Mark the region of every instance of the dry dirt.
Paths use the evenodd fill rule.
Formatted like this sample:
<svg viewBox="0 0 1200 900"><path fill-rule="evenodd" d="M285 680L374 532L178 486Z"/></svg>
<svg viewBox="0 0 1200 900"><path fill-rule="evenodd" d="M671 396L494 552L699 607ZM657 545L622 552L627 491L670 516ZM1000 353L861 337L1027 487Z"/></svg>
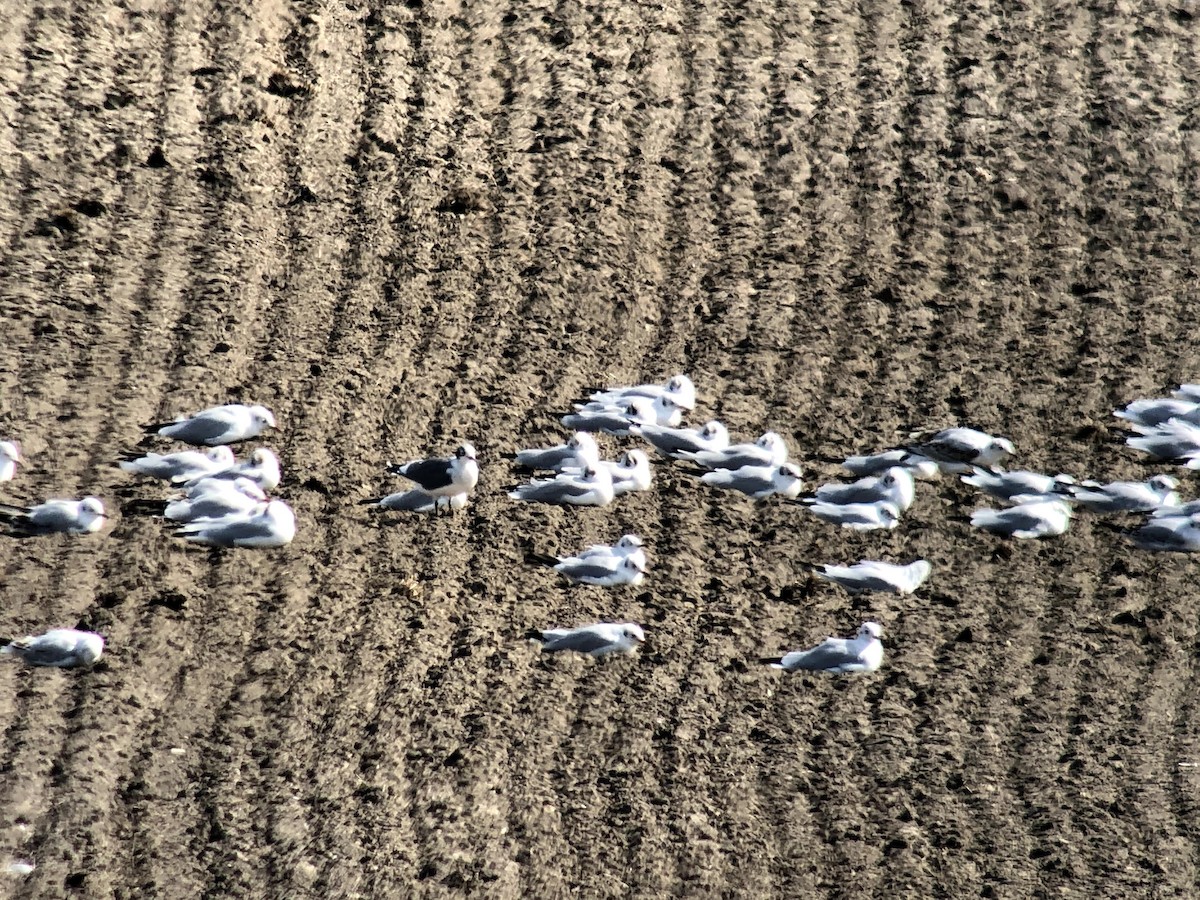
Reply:
<svg viewBox="0 0 1200 900"><path fill-rule="evenodd" d="M560 439L555 415L587 387L692 374L702 395L693 422L720 416L739 437L779 429L814 482L839 475L826 458L888 446L912 429L967 423L1012 437L1020 465L1107 479L1156 471L1123 445L1112 407L1200 377L1196 343L1200 32L1191 2L613 2L407 3L139 0L84 3L2 0L0 38L0 433L23 441L29 464L0 494L7 501L98 493L117 515L101 536L0 542L0 634L82 623L108 635L106 659L89 672L0 667L0 859L36 862L28 877L0 873L0 895L23 898L586 897L1191 897L1200 892L1200 730L1196 561L1141 553L1086 516L1058 540L1005 545L965 525L977 497L952 480L925 486L898 531L848 536L792 507L720 494L663 465L654 491L590 511L518 506L502 493L514 476L501 453ZM213 553L181 544L131 502L164 494L113 467L145 422L232 399L270 404L300 534L282 551ZM356 501L397 487L384 462L449 451L462 438L477 445L484 470L474 504L451 518L380 516ZM575 589L522 557L613 538L633 528L650 541L653 571L641 589ZM785 677L753 660L855 628L868 615L884 623L888 659L875 677ZM931 559L935 574L919 598L856 598L808 578L799 563L870 557ZM606 618L643 621L650 640L640 656L606 661L542 655L524 631Z"/></svg>

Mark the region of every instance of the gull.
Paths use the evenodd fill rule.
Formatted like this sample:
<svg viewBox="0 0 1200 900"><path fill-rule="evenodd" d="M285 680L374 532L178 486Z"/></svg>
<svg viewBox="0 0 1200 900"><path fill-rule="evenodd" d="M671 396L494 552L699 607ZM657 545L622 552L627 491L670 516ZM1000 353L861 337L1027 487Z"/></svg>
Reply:
<svg viewBox="0 0 1200 900"><path fill-rule="evenodd" d="M419 488L395 493L380 498L361 500L359 505L372 505L387 510L423 513L436 513L443 509L450 511L460 510L467 505L468 495L466 491L456 494L435 496Z"/></svg>
<svg viewBox="0 0 1200 900"><path fill-rule="evenodd" d="M1200 384L1181 384L1176 390L1172 392L1173 397L1180 399L1200 402Z"/></svg>
<svg viewBox="0 0 1200 900"><path fill-rule="evenodd" d="M618 436L628 436L631 424L656 424L656 418L651 401L644 398L635 398L628 401L621 407L605 407L601 409L585 409L564 415L560 420L563 425L574 430L589 432L601 432Z"/></svg>
<svg viewBox="0 0 1200 900"><path fill-rule="evenodd" d="M552 479L539 479L520 485L509 491L508 496L514 500L564 505L591 506L604 506L612 502L615 495L611 476L605 467L589 467L577 475L563 473Z"/></svg>
<svg viewBox="0 0 1200 900"><path fill-rule="evenodd" d="M643 398L630 398L617 403L605 403L594 401L584 404L574 404L574 408L578 414L614 412L626 410L630 404L639 409L648 409L653 416L651 423L659 426L678 427L682 419L683 409L668 396L661 396L648 401ZM648 407L644 404L649 403Z"/></svg>
<svg viewBox="0 0 1200 900"><path fill-rule="evenodd" d="M1036 495L1067 494L1076 480L1068 475L1062 474L1051 476L1024 470L1012 471L999 470L994 472L975 467L970 475L961 475L961 481L976 487L999 499L1007 501L1018 495Z"/></svg>
<svg viewBox="0 0 1200 900"><path fill-rule="evenodd" d="M906 511L913 503L915 492L914 478L909 470L901 466L893 466L880 476L868 476L850 484L826 484L819 487L814 494L818 502L840 504L890 502L901 512Z"/></svg>
<svg viewBox="0 0 1200 900"><path fill-rule="evenodd" d="M257 436L268 427L276 428L276 422L272 412L262 405L228 404L209 408L187 417L181 417L173 422L156 423L144 427L146 433L154 433L194 445L205 446L214 446L247 440Z"/></svg>
<svg viewBox="0 0 1200 900"><path fill-rule="evenodd" d="M673 427L658 425L635 425L630 427L629 432L646 440L662 455L673 458L681 458L680 453L724 450L729 444L729 435L725 426L719 421L713 420L697 429Z"/></svg>
<svg viewBox="0 0 1200 900"><path fill-rule="evenodd" d="M753 443L730 445L721 450L681 451L677 454L678 458L690 460L710 470L726 469L734 470L749 466L776 466L781 465L788 460L788 449L784 440L778 433L767 431Z"/></svg>
<svg viewBox="0 0 1200 900"><path fill-rule="evenodd" d="M664 385L647 384L627 387L600 389L590 394L589 400L604 403L620 403L625 400L637 397L655 399L665 395L681 408L688 410L694 409L696 400L695 387L688 375L679 374L672 377Z"/></svg>
<svg viewBox="0 0 1200 900"><path fill-rule="evenodd" d="M650 490L652 480L652 472L649 458L645 452L637 449L632 449L622 454L617 461L601 460L597 465L608 469L613 484L614 496L621 496L627 493ZM566 468L561 471L566 474L580 475L583 468Z"/></svg>
<svg viewBox="0 0 1200 900"><path fill-rule="evenodd" d="M1113 411L1113 415L1139 425L1155 427L1171 419L1176 419L1200 426L1200 401L1175 398L1137 399L1122 409Z"/></svg>
<svg viewBox="0 0 1200 900"><path fill-rule="evenodd" d="M817 576L840 585L853 593L867 592L871 591L907 595L914 593L930 575L931 565L927 560L919 559L906 565L864 559L851 566L824 564L812 568Z"/></svg>
<svg viewBox="0 0 1200 900"><path fill-rule="evenodd" d="M232 467L236 462L233 451L227 446L220 445L205 451L190 450L167 454L150 453L140 456L133 452L127 453L118 466L124 471L167 481L181 483L205 477Z"/></svg>
<svg viewBox="0 0 1200 900"><path fill-rule="evenodd" d="M98 532L102 526L105 518L104 508L101 499L91 496L78 500L53 499L29 508L0 503L0 519L6 520L19 532L25 534L42 534L57 533L80 534Z"/></svg>
<svg viewBox="0 0 1200 900"><path fill-rule="evenodd" d="M807 506L808 510L822 520L856 531L864 531L896 528L900 518L900 511L892 502L885 501L874 503L837 504L817 502Z"/></svg>
<svg viewBox="0 0 1200 900"><path fill-rule="evenodd" d="M733 470L719 470L705 473L699 479L704 483L715 487L737 491L756 499L763 499L777 493L788 499L796 499L803 486L801 469L793 464L785 463L777 466L748 466Z"/></svg>
<svg viewBox="0 0 1200 900"><path fill-rule="evenodd" d="M103 653L104 637L97 633L72 629L52 629L40 635L18 638L0 648L0 655L8 655L16 657L31 665L63 668L92 665Z"/></svg>
<svg viewBox="0 0 1200 900"><path fill-rule="evenodd" d="M625 585L641 585L646 571L643 560L633 555L622 557L565 558L545 557L535 554L531 554L526 557L529 562L548 565L574 583L605 587Z"/></svg>
<svg viewBox="0 0 1200 900"><path fill-rule="evenodd" d="M281 469L278 456L269 448L259 447L254 450L248 460L236 463L230 467L187 480L174 479L174 483L189 489L202 480L212 479L233 481L240 477L248 479L265 491L275 490L281 482Z"/></svg>
<svg viewBox="0 0 1200 900"><path fill-rule="evenodd" d="M470 443L462 443L451 457L417 460L402 464L388 464L387 471L391 474L400 475L414 482L427 493L436 497L447 497L462 493L470 493L478 483L479 471L475 449Z"/></svg>
<svg viewBox="0 0 1200 900"><path fill-rule="evenodd" d="M837 674L874 672L880 667L883 656L883 647L881 641L882 628L878 623L868 621L861 625L854 639L827 637L819 644L809 649L789 652L781 657L769 657L760 661L792 673L801 670Z"/></svg>
<svg viewBox="0 0 1200 900"><path fill-rule="evenodd" d="M541 642L543 650L552 652L566 650L580 652L595 657L616 653L631 653L646 640L641 625L633 623L599 623L571 629L564 628L545 630L533 629L526 635L529 639Z"/></svg>
<svg viewBox="0 0 1200 900"><path fill-rule="evenodd" d="M1037 495L1018 495L1012 498L1017 505L1002 510L980 509L971 514L970 525L1003 537L1030 539L1060 535L1068 529L1073 510L1069 501L1063 498Z"/></svg>
<svg viewBox="0 0 1200 900"><path fill-rule="evenodd" d="M1175 518L1173 517L1185 518L1200 512L1200 499L1196 499L1179 505L1164 505L1150 512L1151 518Z"/></svg>
<svg viewBox="0 0 1200 900"><path fill-rule="evenodd" d="M870 455L848 456L839 464L854 475L864 476L879 475L898 465L910 470L914 477L932 481L940 476L941 470L936 462L902 449L894 449Z"/></svg>
<svg viewBox="0 0 1200 900"><path fill-rule="evenodd" d="M203 478L195 482L184 498L171 501L166 506L163 514L165 518L179 522L189 522L202 518L213 519L231 515L245 515L253 512L268 501L266 493L249 478L239 477L233 480Z"/></svg>
<svg viewBox="0 0 1200 900"><path fill-rule="evenodd" d="M1071 497L1077 503L1094 512L1108 513L1129 512L1150 512L1162 506L1172 507L1178 505L1179 498L1175 490L1178 485L1177 479L1160 473L1143 482L1119 481L1103 484L1093 481L1085 481L1071 489Z"/></svg>
<svg viewBox="0 0 1200 900"><path fill-rule="evenodd" d="M583 468L598 464L600 459L598 446L594 437L589 432L577 431L563 444L548 449L526 449L517 451L513 458L518 466L535 470L549 470L560 471L564 468L572 467Z"/></svg>
<svg viewBox="0 0 1200 900"><path fill-rule="evenodd" d="M1127 445L1163 460L1192 460L1200 451L1200 426L1176 419L1171 419L1154 427L1134 425L1134 429L1139 432L1138 436L1131 436L1126 439Z"/></svg>
<svg viewBox="0 0 1200 900"><path fill-rule="evenodd" d="M1004 458L1014 452L1013 444L1007 438L997 437L968 427L952 427L937 432L927 437L921 438L904 448L909 452L936 462L943 472L959 474L969 472L972 467L992 468Z"/></svg>
<svg viewBox="0 0 1200 900"><path fill-rule="evenodd" d="M599 544L590 546L569 558L578 559L595 559L614 558L619 559L630 557L638 559L645 568L644 542L640 536L632 533L624 534L614 545ZM551 557L561 562L563 558Z"/></svg>
<svg viewBox="0 0 1200 900"><path fill-rule="evenodd" d="M281 500L273 500L261 511L248 516L230 516L212 520L200 520L184 525L175 534L189 541L219 547L274 548L284 546L293 540L296 529L295 516L290 507Z"/></svg>
<svg viewBox="0 0 1200 900"><path fill-rule="evenodd" d="M1145 524L1133 530L1124 532L1135 545L1144 550L1163 552L1194 552L1200 550L1200 514L1194 513L1190 515L1151 517Z"/></svg>
<svg viewBox="0 0 1200 900"><path fill-rule="evenodd" d="M13 441L0 441L0 482L11 481L14 476L17 464L23 462L18 444Z"/></svg>

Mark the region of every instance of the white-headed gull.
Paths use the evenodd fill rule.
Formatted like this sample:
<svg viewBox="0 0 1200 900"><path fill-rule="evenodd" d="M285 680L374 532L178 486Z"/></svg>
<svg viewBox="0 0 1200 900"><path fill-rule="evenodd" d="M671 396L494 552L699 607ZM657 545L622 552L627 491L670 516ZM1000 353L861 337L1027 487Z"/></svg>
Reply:
<svg viewBox="0 0 1200 900"><path fill-rule="evenodd" d="M661 396L666 396L683 409L690 410L694 408L696 400L696 394L693 382L687 375L680 374L672 377L664 384L646 384L634 386L600 389L591 393L589 399L601 403L620 403L627 399L638 397L655 399Z"/></svg>
<svg viewBox="0 0 1200 900"><path fill-rule="evenodd" d="M881 561L865 559L851 566L825 564L814 566L813 571L817 576L840 585L852 593L867 592L880 592L904 595L913 594L929 576L932 566L927 560L919 559L907 565L900 565Z"/></svg>
<svg viewBox="0 0 1200 900"><path fill-rule="evenodd" d="M836 504L830 503L814 502L807 505L807 509L820 519L851 530L864 531L897 528L901 515L900 511L892 502L884 501L875 503Z"/></svg>
<svg viewBox="0 0 1200 900"><path fill-rule="evenodd" d="M970 471L971 467L991 468L1014 452L1014 446L1008 439L994 436L972 428L964 427L951 427L917 439L903 448L909 452L938 463L943 472L962 474Z"/></svg>
<svg viewBox="0 0 1200 900"><path fill-rule="evenodd" d="M799 494L803 486L801 469L792 463L785 463L781 465L769 466L748 466L733 470L722 469L704 473L699 480L713 487L737 491L756 499L764 499L775 494L794 500Z"/></svg>
<svg viewBox="0 0 1200 900"><path fill-rule="evenodd" d="M1193 552L1200 551L1200 512L1189 515L1151 517L1141 526L1126 533L1130 540L1141 549L1159 552Z"/></svg>
<svg viewBox="0 0 1200 900"><path fill-rule="evenodd" d="M186 417L181 417L173 422L156 423L145 427L146 433L153 433L198 446L214 446L247 440L257 436L265 429L277 427L273 413L262 405L227 404L206 409Z"/></svg>
<svg viewBox="0 0 1200 900"><path fill-rule="evenodd" d="M677 454L678 458L694 461L703 467L712 470L734 470L750 466L779 466L788 460L788 448L783 438L775 432L766 432L754 442L730 445L720 450L682 451Z"/></svg>
<svg viewBox="0 0 1200 900"><path fill-rule="evenodd" d="M219 519L194 521L183 526L175 534L191 542L220 547L259 548L272 548L281 547L291 542L296 534L296 520L292 510L284 501L272 500L260 511L247 516L227 516Z"/></svg>
<svg viewBox="0 0 1200 900"><path fill-rule="evenodd" d="M1084 481L1070 489L1070 496L1078 504L1093 512L1108 513L1135 512L1150 512L1160 507L1178 506L1177 480L1170 475L1158 474L1143 482L1117 481L1104 484L1093 481Z"/></svg>
<svg viewBox="0 0 1200 900"><path fill-rule="evenodd" d="M874 672L880 667L883 657L883 648L880 638L883 631L878 623L868 621L862 624L854 638L850 639L827 637L819 644L809 649L789 652L781 657L764 658L760 661L789 672L810 671L837 674Z"/></svg>
<svg viewBox="0 0 1200 900"><path fill-rule="evenodd" d="M23 461L21 455L19 445L13 441L0 441L0 482L7 482L13 479L17 465Z"/></svg>
<svg viewBox="0 0 1200 900"><path fill-rule="evenodd" d="M851 473L862 477L882 474L894 466L902 466L910 471L914 477L926 480L933 480L940 477L941 471L937 463L903 449L893 449L869 455L848 456L840 462L841 466ZM830 462L838 462L831 458Z"/></svg>
<svg viewBox="0 0 1200 900"><path fill-rule="evenodd" d="M1200 426L1176 419L1170 419L1154 427L1135 425L1133 429L1140 434L1126 438L1126 444L1162 460L1172 460L1187 461L1194 459L1200 452Z"/></svg>
<svg viewBox="0 0 1200 900"><path fill-rule="evenodd" d="M240 477L247 478L265 491L271 491L278 487L282 479L280 459L273 450L265 447L254 448L248 460L237 462L233 465L199 477L187 480L175 479L173 483L189 489L201 480L215 479L233 481Z"/></svg>
<svg viewBox="0 0 1200 900"><path fill-rule="evenodd" d="M613 484L614 496L621 496L627 493L650 490L653 476L649 457L645 452L637 449L631 449L622 454L617 461L601 460L597 465L608 470ZM582 474L583 468L563 468L562 473L578 475Z"/></svg>
<svg viewBox="0 0 1200 900"><path fill-rule="evenodd" d="M584 468L598 464L600 460L599 448L594 437L589 432L577 431L563 444L544 449L525 449L517 451L513 458L518 466L534 470L544 470L561 471L565 468Z"/></svg>
<svg viewBox="0 0 1200 900"><path fill-rule="evenodd" d="M183 483L205 477L232 467L236 461L232 449L223 444L204 451L189 450L166 454L150 453L139 455L133 452L127 453L118 466L125 472L144 475L161 480Z"/></svg>
<svg viewBox="0 0 1200 900"><path fill-rule="evenodd" d="M1173 418L1195 425L1200 425L1200 401L1175 398L1137 399L1122 409L1112 411L1114 416L1138 425L1156 427Z"/></svg>
<svg viewBox="0 0 1200 900"><path fill-rule="evenodd" d="M640 585L644 579L646 569L643 556L637 555L583 558L579 557L560 558L529 553L526 561L547 565L574 583L598 586Z"/></svg>
<svg viewBox="0 0 1200 900"><path fill-rule="evenodd" d="M574 651L598 657L610 654L630 653L646 640L640 624L627 623L601 623L569 629L563 628L544 630L532 629L526 637L540 642L544 651Z"/></svg>
<svg viewBox="0 0 1200 900"><path fill-rule="evenodd" d="M92 665L101 657L104 646L104 637L97 633L72 629L52 629L40 635L17 638L0 648L0 654L16 657L31 665L65 668Z"/></svg>
<svg viewBox="0 0 1200 900"><path fill-rule="evenodd" d="M509 491L509 497L518 501L578 506L605 506L613 501L615 494L611 476L607 468L598 466L585 469L579 474L562 473L553 479L539 479L518 486Z"/></svg>
<svg viewBox="0 0 1200 900"><path fill-rule="evenodd" d="M974 512L969 520L972 526L1003 537L1030 539L1061 535L1068 529L1072 515L1072 505L1067 499L1037 495L1018 495L1011 500L1018 505L1003 509L981 509Z"/></svg>
<svg viewBox="0 0 1200 900"><path fill-rule="evenodd" d="M464 508L468 504L469 495L465 492L449 495L434 496L419 488L415 488L406 491L393 493L384 497L359 501L361 505L371 505L385 510L435 514L443 510L450 512Z"/></svg>
<svg viewBox="0 0 1200 900"><path fill-rule="evenodd" d="M253 512L268 501L267 494L250 479L241 477L231 481L223 479L202 479L194 483L184 498L168 502L163 513L165 518L179 522L189 522L202 518L214 519L229 515L245 515Z"/></svg>
<svg viewBox="0 0 1200 900"><path fill-rule="evenodd" d="M446 458L434 458L417 460L402 464L388 464L387 471L391 474L401 475L416 483L421 489L432 496L439 497L471 492L478 482L479 470L475 449L470 443L463 443L456 450L453 456Z"/></svg>
<svg viewBox="0 0 1200 900"><path fill-rule="evenodd" d="M818 502L840 504L890 502L902 512L906 511L912 504L915 496L915 487L913 475L909 470L901 466L894 466L877 476L868 476L850 484L826 484L817 488L814 495Z"/></svg>
<svg viewBox="0 0 1200 900"><path fill-rule="evenodd" d="M90 496L79 500L52 499L32 507L23 507L0 503L0 519L8 521L18 532L30 534L68 533L73 534L93 533L100 530L106 517L102 500Z"/></svg>
<svg viewBox="0 0 1200 900"><path fill-rule="evenodd" d="M730 438L726 427L718 420L712 420L697 428L672 427L657 425L636 425L629 428L630 433L642 438L652 445L660 455L672 458L681 458L680 454L722 450L728 447Z"/></svg>
<svg viewBox="0 0 1200 900"><path fill-rule="evenodd" d="M975 467L971 473L961 476L962 482L974 486L999 499L1007 501L1018 495L1049 495L1054 494L1069 495L1070 486L1075 484L1075 479L1068 475L1062 474L1051 476L1026 470L1010 471L990 471Z"/></svg>

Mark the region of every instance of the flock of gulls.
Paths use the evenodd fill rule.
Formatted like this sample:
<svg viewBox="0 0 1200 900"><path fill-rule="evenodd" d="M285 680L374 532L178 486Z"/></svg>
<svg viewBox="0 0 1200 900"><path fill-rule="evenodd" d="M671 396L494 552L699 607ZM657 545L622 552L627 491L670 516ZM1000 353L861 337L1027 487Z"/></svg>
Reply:
<svg viewBox="0 0 1200 900"><path fill-rule="evenodd" d="M597 390L560 420L572 433L557 447L523 449L508 455L516 468L540 475L509 488L508 497L517 502L603 508L625 493L650 490L653 480L652 456L681 463L705 485L762 500L775 495L826 522L857 531L895 528L914 501L917 482L953 475L1005 505L975 510L971 526L1008 539L1042 539L1064 534L1078 508L1097 514L1142 514L1141 524L1122 530L1136 547L1150 551L1200 551L1200 500L1181 502L1175 477L1161 473L1142 481L1100 482L1001 467L1016 450L1008 439L961 426L912 437L907 443L870 455L848 457L840 463L857 480L820 485L805 495L801 466L789 461L789 448L781 435L770 430L752 441L733 443L726 425L714 420L690 429L681 420L696 404L695 386L687 375L676 375L664 383ZM166 482L176 493L164 501L161 515L184 541L225 548L275 548L291 543L296 531L296 516L286 503L268 496L282 482L278 455L262 446L240 462L229 445L255 438L277 424L271 411L260 405L227 404L145 428L150 440L166 438L199 448L166 453L130 452L118 464L127 473ZM1159 460L1200 470L1200 384L1183 384L1168 398L1140 399L1113 413L1133 427L1126 444ZM467 505L480 477L474 446L465 442L450 456L389 465L386 470L415 486L361 502L383 510L447 516ZM551 568L572 583L604 587L642 584L649 569L644 540L628 533L611 545L594 545L567 556L529 553L526 561ZM877 671L883 660L882 628L866 620L853 638L828 637L815 646L761 661L787 671L861 673ZM54 499L29 507L0 503L0 520L14 536L97 533L106 521L103 501L91 496L76 500ZM931 564L922 558L905 564L866 559L851 565L810 565L812 573L853 593L914 594L931 574ZM60 628L10 641L0 651L34 665L65 667L91 665L103 654L104 637L94 632ZM537 629L527 635L548 651L571 651L597 656L635 651L647 638L636 622L603 622L572 628ZM650 451L631 447L614 460L603 460L595 434L643 440ZM23 459L17 442L0 440L0 482L10 482Z"/></svg>

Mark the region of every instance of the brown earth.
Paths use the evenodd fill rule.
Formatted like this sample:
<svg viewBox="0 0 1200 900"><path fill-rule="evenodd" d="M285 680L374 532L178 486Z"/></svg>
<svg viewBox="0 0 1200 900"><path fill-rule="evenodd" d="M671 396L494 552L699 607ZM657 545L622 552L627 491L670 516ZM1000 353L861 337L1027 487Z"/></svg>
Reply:
<svg viewBox="0 0 1200 900"><path fill-rule="evenodd" d="M113 4L4 1L0 10L0 434L22 440L30 463L0 494L6 501L98 493L118 515L102 536L0 542L0 634L82 623L108 635L106 658L90 672L0 668L0 861L33 860L32 875L0 874L0 896L135 898L774 896L1188 897L1200 893L1200 731L1196 562L1141 553L1085 516L1060 540L1005 545L965 525L978 497L952 480L925 486L897 532L849 536L789 506L720 494L663 465L654 491L590 512L517 505L501 491L515 476L500 454L560 438L555 415L587 387L692 374L703 397L693 421L720 416L739 437L780 429L814 482L840 474L825 458L889 446L913 428L967 423L1012 437L1022 466L1112 479L1156 471L1123 445L1111 408L1200 377L1196 356L1200 34L1193 4L936 2L394 3L124 0ZM129 502L164 494L112 466L146 422L231 399L270 404L299 536L283 551L213 553L179 543ZM451 518L381 516L355 502L397 487L384 462L449 451L463 437L478 446L484 471L473 505ZM648 537L654 570L643 588L572 588L522 555L613 539L629 528ZM883 622L888 656L878 675L853 680L782 675L753 660L855 628L868 615ZM800 560L848 562L866 556L931 559L935 574L919 598L855 598L805 576ZM542 655L523 632L607 618L643 621L650 640L639 656L608 661Z"/></svg>

